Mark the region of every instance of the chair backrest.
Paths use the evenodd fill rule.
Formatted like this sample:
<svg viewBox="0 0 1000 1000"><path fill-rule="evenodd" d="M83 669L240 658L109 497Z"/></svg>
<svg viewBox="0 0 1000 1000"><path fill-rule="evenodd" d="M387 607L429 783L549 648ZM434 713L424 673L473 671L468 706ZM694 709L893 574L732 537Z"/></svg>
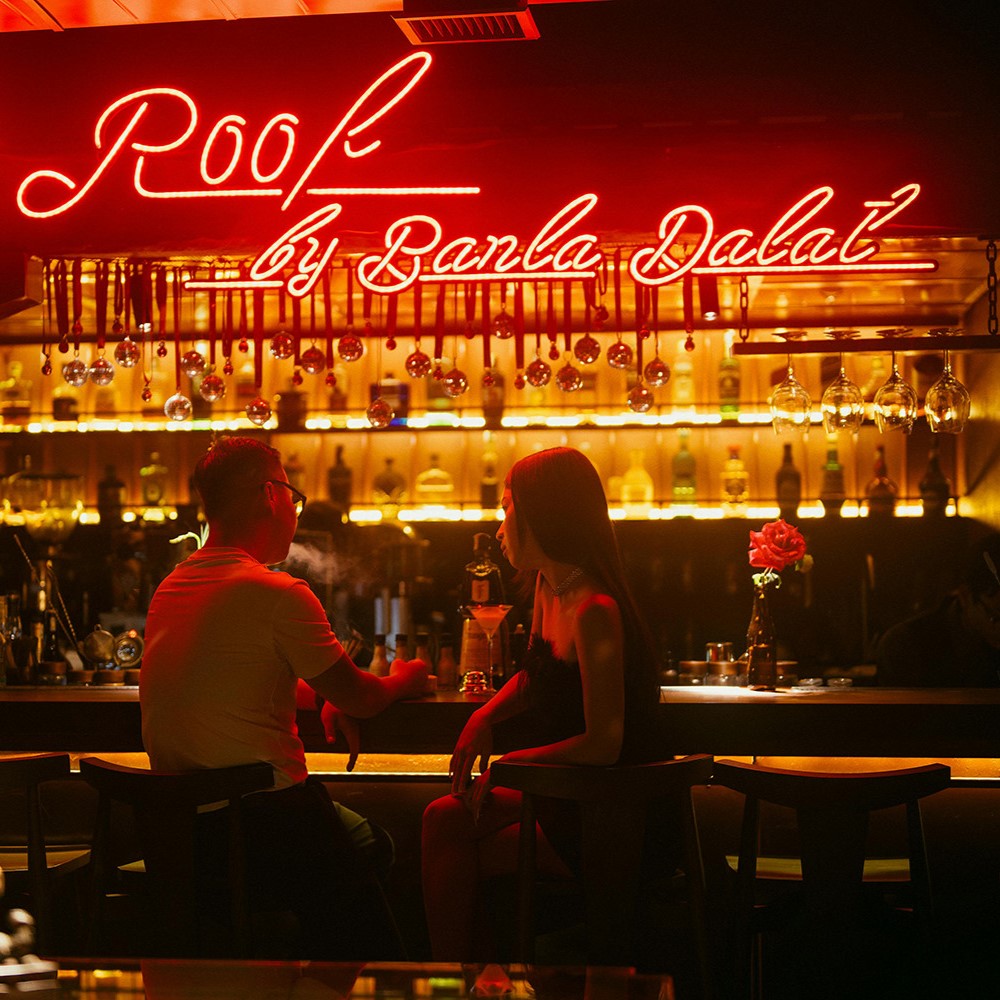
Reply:
<svg viewBox="0 0 1000 1000"><path fill-rule="evenodd" d="M116 864L110 854L112 802L121 802L131 808L148 882L148 893L156 920L155 953L175 957L199 954L196 866L196 824L199 807L222 803L227 807L228 872L234 952L245 956L249 949L249 912L247 904L241 802L243 795L274 787L273 767L266 762L186 772L161 772L115 764L98 758L81 758L80 773L99 793L97 825L94 838L93 926L99 931L104 899Z"/></svg>
<svg viewBox="0 0 1000 1000"><path fill-rule="evenodd" d="M950 768L938 763L910 768L875 772L841 773L795 771L722 760L715 762L713 783L741 792L746 796L740 846L739 876L744 885L755 877L760 800L795 809L797 813L803 882L817 900L844 899L860 888L863 876L869 813L874 810L905 805L912 877L917 898L925 910L930 908L930 890L919 805L919 800L950 785Z"/></svg>
<svg viewBox="0 0 1000 1000"><path fill-rule="evenodd" d="M51 904L45 843L45 833L39 788L42 783L53 780L68 779L70 775L70 758L68 753L46 753L32 756L0 758L0 792L12 792L23 793L25 810L24 817L28 865L28 881L39 938L43 946L49 931L51 918Z"/></svg>

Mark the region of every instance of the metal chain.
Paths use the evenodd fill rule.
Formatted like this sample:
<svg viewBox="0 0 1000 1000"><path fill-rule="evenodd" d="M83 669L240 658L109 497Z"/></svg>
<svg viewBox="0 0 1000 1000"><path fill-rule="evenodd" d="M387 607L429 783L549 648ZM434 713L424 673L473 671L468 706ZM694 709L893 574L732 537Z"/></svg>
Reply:
<svg viewBox="0 0 1000 1000"><path fill-rule="evenodd" d="M740 275L739 293L740 323L738 333L740 341L745 342L748 340L750 331L749 322L749 292L748 281L746 275Z"/></svg>
<svg viewBox="0 0 1000 1000"><path fill-rule="evenodd" d="M998 300L997 257L998 249L995 239L990 239L987 245L986 254L988 265L987 287L988 303L988 331L990 335L997 336L999 327L998 322Z"/></svg>

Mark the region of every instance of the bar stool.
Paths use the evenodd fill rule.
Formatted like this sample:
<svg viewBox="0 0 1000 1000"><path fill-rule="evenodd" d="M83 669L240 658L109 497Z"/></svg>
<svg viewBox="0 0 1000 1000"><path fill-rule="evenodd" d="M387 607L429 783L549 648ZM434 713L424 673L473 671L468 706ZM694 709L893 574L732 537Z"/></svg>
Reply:
<svg viewBox="0 0 1000 1000"><path fill-rule="evenodd" d="M708 947L702 860L690 788L711 780L713 757L695 754L681 759L634 765L595 767L494 761L489 768L492 784L522 791L518 872L518 959L529 962L534 956L534 907L536 872L536 798L547 797L578 802L581 808L582 834L581 879L586 901L588 961L597 965L632 965L635 957L635 919L642 878L641 864L649 807L656 800L666 799L675 805L683 839L687 897L702 986L709 993Z"/></svg>
<svg viewBox="0 0 1000 1000"><path fill-rule="evenodd" d="M94 873L91 906L92 947L99 951L108 895L114 891L119 872L112 845L112 803L124 803L131 811L143 864L130 866L140 871L146 912L155 925L144 947L144 954L174 957L203 957L205 948L196 872L196 819L199 807L223 803L227 809L228 871L223 873L229 896L227 939L234 957L248 957L251 949L250 916L247 894L241 799L246 794L274 787L273 767L266 762L186 772L162 772L122 766L92 756L80 759L80 774L98 791L98 812L93 844Z"/></svg>
<svg viewBox="0 0 1000 1000"><path fill-rule="evenodd" d="M36 946L43 953L48 952L53 943L53 880L67 876L84 868L90 860L90 847L79 845L59 845L47 842L40 786L46 782L70 779L70 756L66 753L46 753L37 755L0 758L0 793L3 797L2 809L13 817L18 814L17 828L24 831L24 839L0 845L0 869L6 882L7 902L22 890L28 893L28 908L36 922Z"/></svg>
<svg viewBox="0 0 1000 1000"><path fill-rule="evenodd" d="M756 996L762 989L762 941L766 935L793 926L799 947L786 951L786 962L809 980L800 986L809 992L818 983L834 992L857 985L854 977L863 964L867 972L882 963L882 953L868 962L869 950L877 947L877 930L887 928L885 908L866 906L864 883L866 839L871 811L905 806L911 909L917 923L916 941L928 942L932 916L932 895L919 800L949 786L951 769L939 763L904 769L861 773L826 773L786 770L722 760L716 762L712 783L741 792L745 798L740 838L735 911L735 986ZM802 875L793 892L781 893L766 903L756 899L761 801L796 810Z"/></svg>

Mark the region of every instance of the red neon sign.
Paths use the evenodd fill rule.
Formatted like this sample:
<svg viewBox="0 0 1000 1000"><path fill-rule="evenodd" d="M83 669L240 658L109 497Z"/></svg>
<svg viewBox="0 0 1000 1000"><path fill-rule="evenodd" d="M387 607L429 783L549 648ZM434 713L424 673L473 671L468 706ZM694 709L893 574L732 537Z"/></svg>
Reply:
<svg viewBox="0 0 1000 1000"><path fill-rule="evenodd" d="M406 98L430 69L431 55L417 51L389 67L357 97L299 172L295 172L298 117L289 111L276 114L261 126L250 146L251 129L245 116L228 112L212 124L198 150L199 111L195 101L185 92L167 86L135 91L113 102L101 113L94 128L94 146L104 154L88 178L81 183L54 169L36 170L23 179L17 191L17 205L24 215L41 221L68 212L87 197L115 161L134 155L133 186L139 196L152 199L277 198L284 212L300 194L334 199L291 225L252 263L246 280L187 281L186 288L286 288L294 297L308 295L335 254L341 239L332 224L343 216L345 201L356 196L474 196L482 191L477 185L354 187L310 183L337 143L346 159L370 156L383 143L375 127ZM634 281L651 286L665 286L687 274L751 274L911 272L936 270L935 260L875 259L880 246L871 235L916 200L921 187L910 182L885 199L865 202L866 215L842 238L832 227L813 224L835 195L832 186L819 186L794 203L762 237L743 227L716 236L715 219L705 207L687 203L671 210L659 221L657 244L636 249L627 264ZM482 280L557 280L593 278L604 258L596 234L576 231L599 203L596 193L579 195L554 213L528 240L511 233L481 237L461 233L446 239L441 222L423 211L402 216L387 226L381 251L364 256L357 265L358 282L374 293L395 294L418 283ZM149 181L158 155L190 147L197 157L199 183L187 188L162 189ZM245 167L254 184L228 187L250 150ZM677 246L685 246L683 258L673 256Z"/></svg>

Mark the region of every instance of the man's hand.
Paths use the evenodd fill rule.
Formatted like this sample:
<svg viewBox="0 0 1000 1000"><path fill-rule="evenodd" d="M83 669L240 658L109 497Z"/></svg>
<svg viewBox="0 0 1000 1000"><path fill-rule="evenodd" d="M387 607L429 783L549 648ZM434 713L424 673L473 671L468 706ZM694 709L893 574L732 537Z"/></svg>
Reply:
<svg viewBox="0 0 1000 1000"><path fill-rule="evenodd" d="M348 715L329 702L325 702L321 710L321 719L328 743L335 743L339 733L343 735L348 747L348 754L347 771L352 771L356 763L360 748L360 732L357 718Z"/></svg>
<svg viewBox="0 0 1000 1000"><path fill-rule="evenodd" d="M396 657L391 663L389 669L389 676L398 678L401 686L400 697L405 698L420 698L426 693L427 678L429 674L429 666L421 659L404 660Z"/></svg>

